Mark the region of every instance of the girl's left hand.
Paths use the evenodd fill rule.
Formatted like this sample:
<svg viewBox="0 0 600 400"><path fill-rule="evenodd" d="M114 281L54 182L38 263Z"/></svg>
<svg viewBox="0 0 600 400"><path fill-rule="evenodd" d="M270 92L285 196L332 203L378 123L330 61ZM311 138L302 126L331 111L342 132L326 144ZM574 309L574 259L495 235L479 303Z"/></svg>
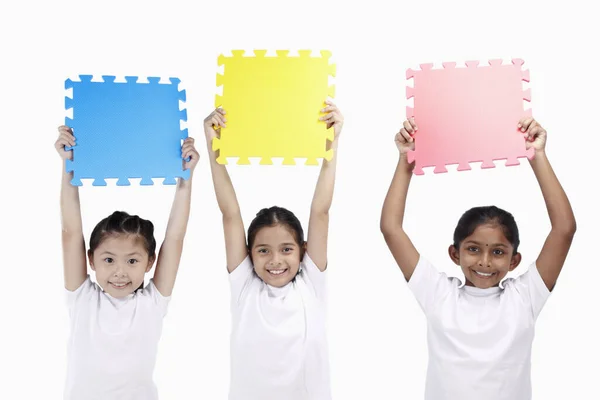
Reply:
<svg viewBox="0 0 600 400"><path fill-rule="evenodd" d="M181 149L184 162L184 169L189 169L192 173L199 160L199 154L196 149L194 145L194 139L191 137L187 137L184 141ZM185 161L189 157L190 159L189 161Z"/></svg>
<svg viewBox="0 0 600 400"><path fill-rule="evenodd" d="M544 151L546 143L547 136L547 132L536 120L531 117L524 117L519 121L518 128L523 134L526 140L526 149L535 148L536 153L540 151Z"/></svg>
<svg viewBox="0 0 600 400"><path fill-rule="evenodd" d="M341 132L344 120L343 116L340 112L335 104L331 100L326 100L327 107L324 108L320 111L327 114L319 118L320 120L325 121L327 125L327 129L330 129L333 125L334 129L334 140L338 138L338 137Z"/></svg>

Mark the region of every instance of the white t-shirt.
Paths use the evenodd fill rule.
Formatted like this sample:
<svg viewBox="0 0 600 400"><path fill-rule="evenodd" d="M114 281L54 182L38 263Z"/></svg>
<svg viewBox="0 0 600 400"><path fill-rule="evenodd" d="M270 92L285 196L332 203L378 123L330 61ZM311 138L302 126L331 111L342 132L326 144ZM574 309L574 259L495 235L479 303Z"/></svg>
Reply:
<svg viewBox="0 0 600 400"><path fill-rule="evenodd" d="M483 289L463 285L458 278L450 278L436 270L427 260L421 257L408 284L416 297L427 318L429 359L425 395L426 400L482 400L531 400L531 355L535 322L550 293L539 274L534 262L524 274L516 278L508 278L498 287Z"/></svg>
<svg viewBox="0 0 600 400"><path fill-rule="evenodd" d="M89 276L76 291L66 291L71 325L71 335L68 347L68 367L64 400L157 400L158 396L153 377L158 343L161 335L163 318L166 314L170 297L163 297L156 288L152 280L142 289L124 298L115 298L104 292Z"/></svg>
<svg viewBox="0 0 600 400"><path fill-rule="evenodd" d="M292 282L281 288L272 287L264 282L255 273L249 256L230 274L232 323L231 346L231 369L230 400L330 400L329 362L326 335L326 273L320 271L305 252L300 271Z"/></svg>

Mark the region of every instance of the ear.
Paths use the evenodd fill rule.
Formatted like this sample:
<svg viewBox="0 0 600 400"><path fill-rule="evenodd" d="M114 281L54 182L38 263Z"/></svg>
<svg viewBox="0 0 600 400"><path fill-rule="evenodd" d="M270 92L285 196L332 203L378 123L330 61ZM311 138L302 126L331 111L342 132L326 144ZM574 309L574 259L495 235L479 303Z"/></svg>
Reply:
<svg viewBox="0 0 600 400"><path fill-rule="evenodd" d="M509 268L509 271L512 271L517 268L517 267L520 263L522 258L521 254L517 252L516 254L512 256L511 261Z"/></svg>
<svg viewBox="0 0 600 400"><path fill-rule="evenodd" d="M149 257L148 262L146 269L146 273L150 271L153 265L156 258L156 254L153 254L153 255Z"/></svg>
<svg viewBox="0 0 600 400"><path fill-rule="evenodd" d="M459 251L455 248L454 244L450 245L448 249L448 253L451 259L456 265L460 266L460 262Z"/></svg>
<svg viewBox="0 0 600 400"><path fill-rule="evenodd" d="M93 256L93 252L90 250L88 250L88 260L90 267L93 271L96 271L94 264Z"/></svg>

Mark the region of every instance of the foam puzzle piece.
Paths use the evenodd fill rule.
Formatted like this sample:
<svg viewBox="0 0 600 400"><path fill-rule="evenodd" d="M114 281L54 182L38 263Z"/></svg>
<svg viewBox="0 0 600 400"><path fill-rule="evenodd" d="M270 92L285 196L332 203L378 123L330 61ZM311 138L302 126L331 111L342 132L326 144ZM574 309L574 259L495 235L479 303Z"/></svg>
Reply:
<svg viewBox="0 0 600 400"><path fill-rule="evenodd" d="M434 69L432 64L420 64L421 70L408 69L406 75L407 80L413 79L413 87L407 86L406 93L407 99L414 98L414 108L406 107L407 118L414 117L418 127L418 132L415 138L415 149L407 153L408 162L415 162L414 174L423 175L422 168L435 166L433 173L447 172L446 165L458 164L458 171L471 170L469 162L482 162L481 168L493 168L495 160L506 160L505 166L519 165L518 157L526 157L531 160L535 154L533 149L526 150L525 138L517 128L518 121L524 116L531 116L531 109L523 110L523 100L531 101L530 89L524 91L522 81L529 82L529 71L520 69L524 60L514 58L511 64L503 64L502 60L490 60L488 66L479 66L479 61L466 61L466 68L457 68L455 62L445 62L442 69Z"/></svg>
<svg viewBox="0 0 600 400"><path fill-rule="evenodd" d="M321 110L327 97L334 97L334 86L329 84L329 76L335 76L336 66L328 62L332 52L322 50L319 57L311 57L311 50L300 50L297 56L289 55L287 50L277 50L275 56L266 56L267 50L255 50L252 55L240 50L234 50L231 57L219 55L218 66L224 66L224 74L217 74L217 86L222 86L222 96L216 95L215 107L222 106L226 113L226 127L221 129L220 138L213 139L212 149L219 152L218 163L227 164L226 157L239 157L237 164L250 164L249 157L260 157L262 165L272 164L272 158L283 158L283 165L295 165L295 158L306 158L305 165L318 165L318 158L332 159L333 150L326 150L327 140L334 140L333 129L327 129L325 122L318 120L322 115Z"/></svg>
<svg viewBox="0 0 600 400"><path fill-rule="evenodd" d="M170 83L159 83L160 77L147 77L147 84L134 76L125 76L125 82L115 82L115 76L102 76L102 82L92 81L93 75L79 75L80 81L65 80L65 89L72 89L72 97L65 96L65 109L73 109L73 118L65 118L65 124L73 129L77 144L73 148L73 160L67 160L66 166L67 172L73 171L72 185L82 186L81 179L94 179L93 186L106 186L105 179L116 178L118 187L130 185L129 179L141 178L140 185L153 185L153 178L164 178L163 184L171 185L176 183L176 178L189 179L190 171L183 169L181 154L181 142L188 137L188 129L181 129L180 121L187 121L187 113L184 107L180 110L179 102L186 102L186 92L177 88L180 82L179 78L170 78Z"/></svg>

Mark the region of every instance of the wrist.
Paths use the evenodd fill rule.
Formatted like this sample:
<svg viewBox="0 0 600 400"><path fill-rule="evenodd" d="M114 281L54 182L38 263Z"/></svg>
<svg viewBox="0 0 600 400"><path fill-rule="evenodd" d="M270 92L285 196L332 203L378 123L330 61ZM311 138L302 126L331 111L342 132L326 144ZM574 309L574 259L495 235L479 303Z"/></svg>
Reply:
<svg viewBox="0 0 600 400"><path fill-rule="evenodd" d="M542 161L547 161L547 156L545 150L546 149L540 149L535 151L533 159L529 160L530 164L533 164L538 163Z"/></svg>
<svg viewBox="0 0 600 400"><path fill-rule="evenodd" d="M327 146L326 149L328 150L332 149L331 150L337 151L338 147L338 138L340 137L335 137L333 141L329 142L327 142Z"/></svg>

